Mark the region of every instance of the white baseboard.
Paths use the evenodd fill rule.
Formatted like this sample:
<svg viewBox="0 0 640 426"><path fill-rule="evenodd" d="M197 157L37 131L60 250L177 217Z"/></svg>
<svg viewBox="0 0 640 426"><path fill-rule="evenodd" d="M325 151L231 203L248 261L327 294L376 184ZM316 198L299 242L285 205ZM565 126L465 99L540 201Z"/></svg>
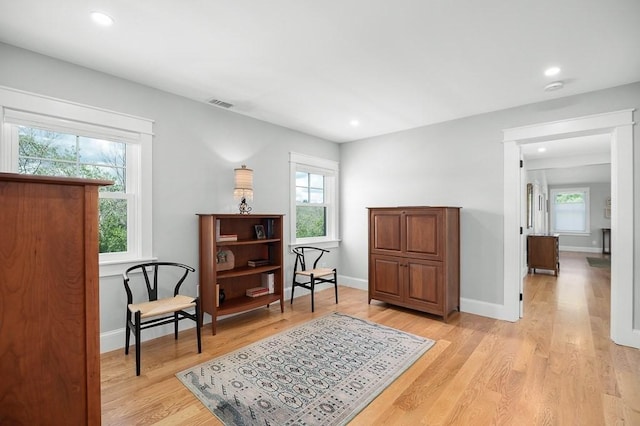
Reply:
<svg viewBox="0 0 640 426"><path fill-rule="evenodd" d="M602 248L600 247L592 247L570 246L559 246L559 250L562 251L578 252L593 253L602 253Z"/></svg>
<svg viewBox="0 0 640 426"><path fill-rule="evenodd" d="M103 353L119 349L123 349L125 345L125 328L122 328L105 332L100 334L100 352ZM141 334L141 339L143 342L167 335L172 335L174 332L173 324L167 324L160 326L144 330ZM195 322L191 321L181 321L179 324L179 331L181 331L195 328ZM131 346L135 345L135 339L132 334L130 342ZM205 324L211 322L207 320L208 315L205 314Z"/></svg>
<svg viewBox="0 0 640 426"><path fill-rule="evenodd" d="M505 306L466 298L461 298L460 310L463 312L501 320L511 321L506 314ZM125 336L125 329L122 328L101 333L100 337L101 353L107 352L124 348ZM146 330L142 333L142 341L150 340L167 335L173 334L173 324L166 325L157 327ZM338 280L340 285L366 291L368 290L368 280L344 276L339 276ZM179 331L186 330L194 327L194 323L190 321L185 321L180 323ZM284 301L290 301L291 295L291 287L285 289ZM296 298L308 295L308 291L297 291ZM328 290L331 285L322 285L318 287L317 291ZM205 313L205 324L210 323L210 316ZM131 344L135 344L135 341L132 337ZM233 315L240 315L241 313Z"/></svg>
<svg viewBox="0 0 640 426"><path fill-rule="evenodd" d="M339 284L343 286L359 289L361 290L368 291L368 280L364 279L356 278L347 276L339 275L338 280Z"/></svg>
<svg viewBox="0 0 640 426"><path fill-rule="evenodd" d="M103 353L125 348L125 327L121 328L100 333L100 352ZM164 336L173 334L173 324L167 324L165 325L156 327L145 330L141 333L141 339L143 342ZM191 329L195 327L194 321L181 321L179 324L179 331ZM284 301L290 301L291 295L291 288L284 288ZM305 296L309 292L298 290L295 298ZM205 313L204 316L204 324L211 323L211 316ZM241 315L242 312L236 314L220 317L222 319L237 315ZM324 285L319 285L317 291L325 290ZM132 335L130 344L135 346L135 340Z"/></svg>
<svg viewBox="0 0 640 426"><path fill-rule="evenodd" d="M640 349L640 329L632 329L628 331L630 332L625 333L621 336L616 336L618 337L615 341L616 344L621 345L628 346L633 348Z"/></svg>
<svg viewBox="0 0 640 426"><path fill-rule="evenodd" d="M461 298L460 303L460 308L461 312L469 313L482 316L500 320L511 321L511 319L507 316L505 306L476 300L473 299Z"/></svg>

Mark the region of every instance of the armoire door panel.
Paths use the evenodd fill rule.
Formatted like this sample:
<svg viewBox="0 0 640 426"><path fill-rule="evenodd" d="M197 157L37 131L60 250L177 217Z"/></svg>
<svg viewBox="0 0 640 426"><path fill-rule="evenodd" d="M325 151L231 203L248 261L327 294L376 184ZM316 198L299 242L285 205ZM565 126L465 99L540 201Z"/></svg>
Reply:
<svg viewBox="0 0 640 426"><path fill-rule="evenodd" d="M400 298L402 291L401 291L403 267L399 259L375 257L373 260L373 277L371 277L373 284L373 293L381 296L395 298Z"/></svg>
<svg viewBox="0 0 640 426"><path fill-rule="evenodd" d="M408 288L407 297L414 302L431 304L436 306L440 306L442 302L442 296L441 292L442 284L442 266L439 264L430 264L419 262L408 262L408 278L407 286Z"/></svg>
<svg viewBox="0 0 640 426"><path fill-rule="evenodd" d="M416 255L440 260L442 257L442 239L441 212L438 210L429 210L420 212L407 212L405 216L406 230L406 253L410 255Z"/></svg>
<svg viewBox="0 0 640 426"><path fill-rule="evenodd" d="M381 251L395 251L399 252L402 250L401 239L401 215L397 214L379 214L374 217L375 225L373 228L372 242L373 246L371 249Z"/></svg>

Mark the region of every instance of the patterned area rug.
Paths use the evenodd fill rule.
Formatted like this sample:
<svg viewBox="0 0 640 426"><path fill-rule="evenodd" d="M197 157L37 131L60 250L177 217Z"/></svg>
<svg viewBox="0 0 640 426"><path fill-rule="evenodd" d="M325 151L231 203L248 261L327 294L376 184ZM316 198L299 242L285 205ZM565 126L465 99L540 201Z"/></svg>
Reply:
<svg viewBox="0 0 640 426"><path fill-rule="evenodd" d="M587 257L587 260L590 266L593 267L605 268L609 268L611 264L609 258L601 258Z"/></svg>
<svg viewBox="0 0 640 426"><path fill-rule="evenodd" d="M176 374L186 387L194 393L206 407L226 425L339 425L347 423L428 350L434 345L434 341L340 313L333 313L267 338L228 354Z"/></svg>

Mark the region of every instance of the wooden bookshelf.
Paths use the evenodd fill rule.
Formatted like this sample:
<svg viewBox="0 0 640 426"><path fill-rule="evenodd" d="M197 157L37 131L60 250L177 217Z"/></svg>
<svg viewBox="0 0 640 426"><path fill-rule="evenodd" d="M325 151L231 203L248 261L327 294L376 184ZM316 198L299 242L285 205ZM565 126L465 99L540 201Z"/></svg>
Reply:
<svg viewBox="0 0 640 426"><path fill-rule="evenodd" d="M240 313L280 301L281 312L284 312L283 268L283 215L253 214L249 215L231 214L199 214L199 293L202 304L202 311L212 315L212 334L216 334L218 316ZM245 295L247 289L261 286L262 273L274 273L274 293L252 298ZM228 250L233 253L234 264L232 269L218 270L218 252ZM269 259L269 264L255 267L247 266L248 261L254 259ZM225 292L225 300L216 307L216 284ZM216 234L229 235L237 235L237 241L216 241ZM263 225L267 238L257 239L255 225Z"/></svg>

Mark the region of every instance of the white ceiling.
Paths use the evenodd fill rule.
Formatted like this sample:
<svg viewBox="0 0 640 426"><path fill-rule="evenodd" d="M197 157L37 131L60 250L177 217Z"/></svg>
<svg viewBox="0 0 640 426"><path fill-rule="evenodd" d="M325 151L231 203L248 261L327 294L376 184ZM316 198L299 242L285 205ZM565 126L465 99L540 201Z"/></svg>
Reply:
<svg viewBox="0 0 640 426"><path fill-rule="evenodd" d="M640 81L640 0L494 0L472 1L450 0L208 0L0 0L0 41L18 46L204 102L215 98L235 105L230 110L340 143L515 106ZM89 19L90 10L107 11L116 21L109 29L95 26ZM546 93L542 87L556 79L565 81L564 89ZM563 68L557 78L544 77L543 70L552 64ZM360 121L358 128L350 125L351 119Z"/></svg>
<svg viewBox="0 0 640 426"><path fill-rule="evenodd" d="M521 146L521 150L530 178L545 181L550 185L558 185L588 183L611 183L611 134L601 134L557 140L526 144Z"/></svg>

